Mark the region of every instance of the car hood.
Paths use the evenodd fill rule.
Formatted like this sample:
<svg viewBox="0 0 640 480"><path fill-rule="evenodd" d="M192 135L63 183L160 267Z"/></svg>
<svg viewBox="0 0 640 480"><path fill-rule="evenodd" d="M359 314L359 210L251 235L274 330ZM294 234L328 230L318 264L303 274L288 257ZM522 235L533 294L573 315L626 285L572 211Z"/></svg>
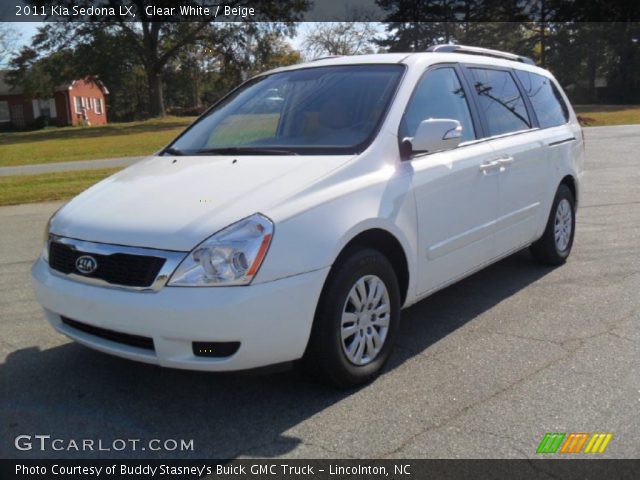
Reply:
<svg viewBox="0 0 640 480"><path fill-rule="evenodd" d="M287 156L150 157L98 183L70 201L52 219L50 230L53 234L90 241L180 251L188 251L213 234L236 221L258 212L268 215L269 207L280 203L310 187L313 183L348 161L352 156Z"/></svg>

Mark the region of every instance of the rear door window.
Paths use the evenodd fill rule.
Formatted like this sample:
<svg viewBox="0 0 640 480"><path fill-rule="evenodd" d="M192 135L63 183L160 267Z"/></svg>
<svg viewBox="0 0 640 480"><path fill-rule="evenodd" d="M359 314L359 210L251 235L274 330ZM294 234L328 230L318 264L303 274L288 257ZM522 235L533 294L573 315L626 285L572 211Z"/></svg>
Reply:
<svg viewBox="0 0 640 480"><path fill-rule="evenodd" d="M489 136L495 136L530 129L532 125L522 97L515 81L510 72L503 70L477 68L469 68L477 96L480 110L484 117L486 122Z"/></svg>
<svg viewBox="0 0 640 480"><path fill-rule="evenodd" d="M541 75L529 72L517 70L516 74L530 100L538 120L540 128L547 128L562 125L568 122L569 118L569 114L567 106L558 89L550 79Z"/></svg>

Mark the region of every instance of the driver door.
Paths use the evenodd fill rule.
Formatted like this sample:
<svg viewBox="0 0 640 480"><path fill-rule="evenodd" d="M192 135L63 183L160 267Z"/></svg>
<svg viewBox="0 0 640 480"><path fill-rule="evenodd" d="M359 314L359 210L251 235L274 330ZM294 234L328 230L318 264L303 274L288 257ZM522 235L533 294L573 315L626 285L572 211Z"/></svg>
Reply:
<svg viewBox="0 0 640 480"><path fill-rule="evenodd" d="M462 142L457 148L447 151L419 155L410 160L414 171L413 180L417 211L419 253L418 258L418 295L424 295L454 281L492 259L495 253L493 231L498 209L498 169L493 167L495 153L486 142L476 140L480 135L472 117L470 105L455 66L447 65L429 69L418 84L407 107L400 130L401 138L413 136L420 121L432 118L453 119L459 121L463 128Z"/></svg>

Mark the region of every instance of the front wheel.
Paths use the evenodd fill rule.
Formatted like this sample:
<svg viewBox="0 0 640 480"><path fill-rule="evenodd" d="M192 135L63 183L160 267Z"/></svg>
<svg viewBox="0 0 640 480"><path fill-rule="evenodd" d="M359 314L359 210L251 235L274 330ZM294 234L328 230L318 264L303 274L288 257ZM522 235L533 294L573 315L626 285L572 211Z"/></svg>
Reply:
<svg viewBox="0 0 640 480"><path fill-rule="evenodd" d="M334 268L328 278L319 303L304 361L306 365L328 382L340 387L350 387L370 381L377 376L390 356L399 323L400 311L400 292L397 278L389 260L375 249L360 249L347 254Z"/></svg>
<svg viewBox="0 0 640 480"><path fill-rule="evenodd" d="M571 190L566 185L561 184L557 191L543 236L531 246L531 252L534 258L542 264L551 265L559 265L565 262L571 251L573 243L575 231L575 199Z"/></svg>

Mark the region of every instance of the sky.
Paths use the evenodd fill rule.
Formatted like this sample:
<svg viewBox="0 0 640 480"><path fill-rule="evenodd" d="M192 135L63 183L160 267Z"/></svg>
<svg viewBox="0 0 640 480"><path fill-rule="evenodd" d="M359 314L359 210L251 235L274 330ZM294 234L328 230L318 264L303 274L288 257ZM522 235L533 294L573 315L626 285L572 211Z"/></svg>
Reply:
<svg viewBox="0 0 640 480"><path fill-rule="evenodd" d="M32 37L36 32L37 28L40 24L40 22L14 22L10 23L5 23L1 26L5 27L7 26L14 31L17 36L18 36L16 48L17 49L29 43ZM5 67L9 59L11 52L0 51L0 67Z"/></svg>
<svg viewBox="0 0 640 480"><path fill-rule="evenodd" d="M37 27L43 23L41 22L16 22L12 23L12 27L16 30L26 39L26 43L28 43L28 40L36 33Z"/></svg>

